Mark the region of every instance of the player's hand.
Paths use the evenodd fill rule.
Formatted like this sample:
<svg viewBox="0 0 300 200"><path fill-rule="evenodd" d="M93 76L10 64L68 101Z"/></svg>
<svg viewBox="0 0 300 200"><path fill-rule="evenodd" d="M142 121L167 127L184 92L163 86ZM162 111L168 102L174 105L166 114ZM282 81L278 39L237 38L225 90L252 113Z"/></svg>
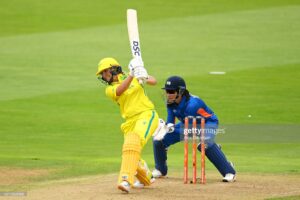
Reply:
<svg viewBox="0 0 300 200"><path fill-rule="evenodd" d="M166 132L169 133L174 132L175 129L175 125L172 123L168 123L166 126Z"/></svg>
<svg viewBox="0 0 300 200"><path fill-rule="evenodd" d="M134 77L138 78L137 79L145 81L146 80L150 77L149 76L145 68L143 67L138 67L134 69Z"/></svg>
<svg viewBox="0 0 300 200"><path fill-rule="evenodd" d="M166 125L163 119L159 119L159 123L157 128L154 132L152 136L154 141L161 141L167 133L166 126Z"/></svg>
<svg viewBox="0 0 300 200"><path fill-rule="evenodd" d="M134 72L136 68L143 67L144 67L144 63L143 63L142 59L138 58L133 58L129 63L128 68L130 72Z"/></svg>
<svg viewBox="0 0 300 200"><path fill-rule="evenodd" d="M160 119L159 118L159 123L157 128L154 132L152 136L155 141L160 141L164 138L166 134L174 132L175 128L175 125L172 123L165 124L164 120Z"/></svg>

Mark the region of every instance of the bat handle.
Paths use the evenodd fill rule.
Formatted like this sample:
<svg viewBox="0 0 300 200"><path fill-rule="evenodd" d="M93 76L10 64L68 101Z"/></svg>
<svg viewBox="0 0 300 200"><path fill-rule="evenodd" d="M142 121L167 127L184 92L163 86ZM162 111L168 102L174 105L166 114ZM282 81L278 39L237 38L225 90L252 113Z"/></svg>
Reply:
<svg viewBox="0 0 300 200"><path fill-rule="evenodd" d="M144 82L146 82L142 79L138 79L139 83L139 84L144 85Z"/></svg>
<svg viewBox="0 0 300 200"><path fill-rule="evenodd" d="M141 78L139 79L138 80L140 85L144 85L144 84L146 81L146 79ZM142 64L143 62L142 57L140 56L133 56L133 58L138 59Z"/></svg>

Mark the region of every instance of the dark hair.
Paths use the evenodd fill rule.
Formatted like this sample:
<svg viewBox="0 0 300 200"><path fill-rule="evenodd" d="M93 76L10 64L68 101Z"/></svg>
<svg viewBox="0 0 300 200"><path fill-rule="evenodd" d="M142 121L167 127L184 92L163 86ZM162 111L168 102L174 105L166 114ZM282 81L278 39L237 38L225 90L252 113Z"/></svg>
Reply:
<svg viewBox="0 0 300 200"><path fill-rule="evenodd" d="M182 95L183 97L184 95L187 99L188 101L190 97L191 96L188 90L186 89L185 89Z"/></svg>

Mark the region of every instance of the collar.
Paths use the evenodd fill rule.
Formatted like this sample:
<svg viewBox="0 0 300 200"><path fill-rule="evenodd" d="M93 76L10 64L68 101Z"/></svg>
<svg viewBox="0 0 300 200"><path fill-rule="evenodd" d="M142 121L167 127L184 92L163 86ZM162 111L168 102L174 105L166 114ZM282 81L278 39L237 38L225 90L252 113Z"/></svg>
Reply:
<svg viewBox="0 0 300 200"><path fill-rule="evenodd" d="M117 75L118 77L118 81L112 82L111 85L114 85L119 84L124 81L127 77L127 75L121 73Z"/></svg>

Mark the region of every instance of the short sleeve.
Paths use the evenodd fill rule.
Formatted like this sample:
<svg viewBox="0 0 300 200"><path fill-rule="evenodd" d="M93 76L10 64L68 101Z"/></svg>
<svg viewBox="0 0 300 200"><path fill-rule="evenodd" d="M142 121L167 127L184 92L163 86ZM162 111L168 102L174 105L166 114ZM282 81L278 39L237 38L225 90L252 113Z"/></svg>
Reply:
<svg viewBox="0 0 300 200"><path fill-rule="evenodd" d="M109 86L107 87L105 91L106 95L107 96L112 99L112 100L117 101L118 97L116 94L116 90L118 86L118 83L117 85Z"/></svg>

